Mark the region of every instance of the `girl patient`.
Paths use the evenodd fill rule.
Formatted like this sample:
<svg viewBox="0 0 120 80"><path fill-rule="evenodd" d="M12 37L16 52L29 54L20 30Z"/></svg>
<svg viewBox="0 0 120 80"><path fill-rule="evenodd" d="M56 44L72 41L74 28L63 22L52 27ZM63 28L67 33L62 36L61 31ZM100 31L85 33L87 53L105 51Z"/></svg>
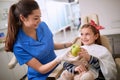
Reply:
<svg viewBox="0 0 120 80"><path fill-rule="evenodd" d="M113 58L109 50L105 47L101 45L100 36L99 30L94 25L90 24L87 24L83 25L80 31L81 35L79 38L75 38L77 39L81 39L80 40L82 46L80 47L81 49L78 53L79 56L75 57L69 56L66 58L71 59L72 59L71 61L69 60L69 62L65 62L63 65L64 69L65 69L62 73L59 79L57 80L116 80L116 75L117 71L116 70L116 66ZM68 56L70 53L72 52L68 52Z"/></svg>

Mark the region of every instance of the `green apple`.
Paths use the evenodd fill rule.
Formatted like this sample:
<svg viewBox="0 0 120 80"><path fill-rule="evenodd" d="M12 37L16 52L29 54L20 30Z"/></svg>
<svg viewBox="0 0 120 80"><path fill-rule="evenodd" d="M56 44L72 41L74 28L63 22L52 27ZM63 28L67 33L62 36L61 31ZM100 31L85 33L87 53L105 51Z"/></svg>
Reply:
<svg viewBox="0 0 120 80"><path fill-rule="evenodd" d="M79 51L80 53L80 46L76 44L74 44L72 45L71 54L76 57L78 54Z"/></svg>

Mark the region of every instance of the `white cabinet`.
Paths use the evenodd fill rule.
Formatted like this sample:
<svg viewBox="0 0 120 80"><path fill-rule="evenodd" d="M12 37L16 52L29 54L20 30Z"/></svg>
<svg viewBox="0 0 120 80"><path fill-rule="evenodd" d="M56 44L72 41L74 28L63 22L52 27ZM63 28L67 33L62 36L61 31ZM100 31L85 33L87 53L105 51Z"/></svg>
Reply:
<svg viewBox="0 0 120 80"><path fill-rule="evenodd" d="M72 26L71 21L72 17L71 10L72 12L70 5L71 7L71 3L66 2L62 2L49 0L36 0L38 3L40 7L42 15L41 20L46 22L53 33L55 33L61 31L63 29L67 28L68 26Z"/></svg>

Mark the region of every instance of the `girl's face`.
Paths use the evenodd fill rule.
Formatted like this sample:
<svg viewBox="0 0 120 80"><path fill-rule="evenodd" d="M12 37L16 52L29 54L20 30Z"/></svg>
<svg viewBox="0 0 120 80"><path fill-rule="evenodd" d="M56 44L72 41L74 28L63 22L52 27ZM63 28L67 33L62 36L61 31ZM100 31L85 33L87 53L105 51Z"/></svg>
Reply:
<svg viewBox="0 0 120 80"><path fill-rule="evenodd" d="M23 27L36 29L38 25L41 20L40 17L41 17L41 13L39 9L35 9L37 10L33 10L31 14L27 16L29 17L25 18L25 17L21 15L20 17L23 23Z"/></svg>
<svg viewBox="0 0 120 80"><path fill-rule="evenodd" d="M98 38L98 34L95 35L91 29L89 28L84 28L82 29L81 30L81 40L84 45L90 45L94 43L96 42L94 41Z"/></svg>

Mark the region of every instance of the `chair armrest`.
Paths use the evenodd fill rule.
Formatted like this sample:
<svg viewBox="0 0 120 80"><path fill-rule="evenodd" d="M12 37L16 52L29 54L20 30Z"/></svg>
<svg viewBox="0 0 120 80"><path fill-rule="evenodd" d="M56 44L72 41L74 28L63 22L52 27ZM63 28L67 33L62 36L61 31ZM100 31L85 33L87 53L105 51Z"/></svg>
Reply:
<svg viewBox="0 0 120 80"><path fill-rule="evenodd" d="M115 58L115 62L117 67L117 80L119 80L120 78L120 58Z"/></svg>
<svg viewBox="0 0 120 80"><path fill-rule="evenodd" d="M15 56L13 54L13 56L9 63L8 62L8 67L9 69L13 69L16 65L18 62Z"/></svg>
<svg viewBox="0 0 120 80"><path fill-rule="evenodd" d="M120 71L120 58L115 58L115 60L116 64Z"/></svg>
<svg viewBox="0 0 120 80"><path fill-rule="evenodd" d="M57 80L58 76L59 77L63 70L63 63L65 62L60 62L62 63L58 65L54 70L47 78L46 80Z"/></svg>

